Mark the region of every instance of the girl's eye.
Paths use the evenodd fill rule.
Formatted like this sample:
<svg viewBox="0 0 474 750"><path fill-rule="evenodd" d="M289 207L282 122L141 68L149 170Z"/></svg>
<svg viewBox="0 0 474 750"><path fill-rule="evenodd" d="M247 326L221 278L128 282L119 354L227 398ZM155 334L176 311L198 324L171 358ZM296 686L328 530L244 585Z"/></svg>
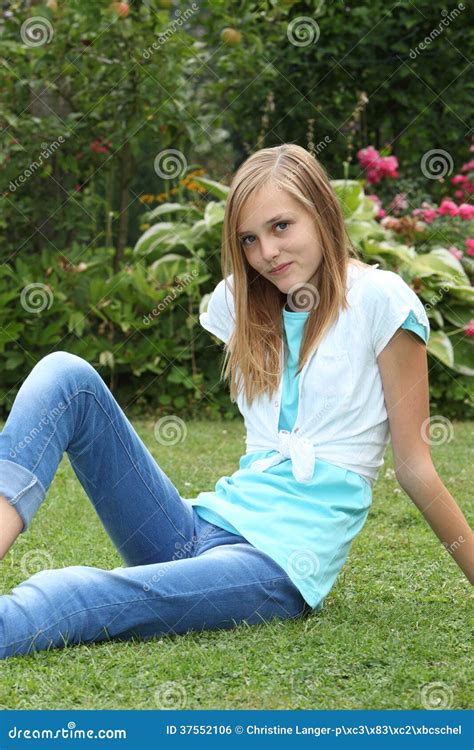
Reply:
<svg viewBox="0 0 474 750"><path fill-rule="evenodd" d="M243 245L248 247L249 243L245 242L250 238L248 237L253 237L253 235L248 235L240 239ZM283 225L288 226L289 222L281 221L282 222L278 222L273 226L275 227Z"/></svg>

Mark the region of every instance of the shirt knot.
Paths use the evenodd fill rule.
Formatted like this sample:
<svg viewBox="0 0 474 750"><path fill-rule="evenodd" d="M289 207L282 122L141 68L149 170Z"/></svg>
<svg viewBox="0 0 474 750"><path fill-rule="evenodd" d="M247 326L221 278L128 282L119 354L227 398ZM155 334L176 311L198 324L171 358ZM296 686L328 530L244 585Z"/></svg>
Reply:
<svg viewBox="0 0 474 750"><path fill-rule="evenodd" d="M311 441L299 435L295 432L290 432L287 430L280 430L278 433L278 445L276 449L276 455L256 460L250 465L250 468L264 471L268 468L277 464L286 459L290 459L292 464L292 472L296 481L306 483L310 482L313 476L315 463L315 453L313 445Z"/></svg>

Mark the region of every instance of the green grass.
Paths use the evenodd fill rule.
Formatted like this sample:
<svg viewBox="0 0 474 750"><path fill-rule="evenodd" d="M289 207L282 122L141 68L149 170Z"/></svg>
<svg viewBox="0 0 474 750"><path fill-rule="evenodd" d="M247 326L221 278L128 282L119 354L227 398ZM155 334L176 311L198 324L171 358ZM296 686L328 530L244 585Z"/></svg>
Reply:
<svg viewBox="0 0 474 750"><path fill-rule="evenodd" d="M145 642L110 642L69 647L0 661L0 708L41 709L151 709L164 708L205 709L425 709L420 690L424 684L442 683L442 693L449 696L447 709L469 709L472 705L469 620L471 589L461 570L446 552L420 513L393 478L390 447L374 491L374 500L365 526L354 542L349 556L321 612L299 621L279 621L250 627L244 624L235 629L159 637ZM47 496L28 533L21 536L0 566L0 592L7 593L23 579L19 562L27 551L42 550L49 554L52 567L80 564L111 568L122 564L65 456ZM137 431L184 498L195 497L201 490L212 489L218 478L237 470L239 457L245 452L243 423L189 422L187 438L183 444L165 449L153 438L153 421L133 421ZM453 440L432 450L438 472L472 526L474 469L472 463L473 423L455 423Z"/></svg>

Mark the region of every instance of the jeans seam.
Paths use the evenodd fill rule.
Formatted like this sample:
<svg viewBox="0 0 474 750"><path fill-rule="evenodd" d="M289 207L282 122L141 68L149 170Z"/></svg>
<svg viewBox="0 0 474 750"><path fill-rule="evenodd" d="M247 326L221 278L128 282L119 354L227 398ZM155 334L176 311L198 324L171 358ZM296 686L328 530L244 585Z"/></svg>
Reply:
<svg viewBox="0 0 474 750"><path fill-rule="evenodd" d="M63 621L69 618L72 618L85 612L93 612L107 608L132 604L139 602L147 602L159 599L170 600L184 595L182 592L177 594L165 595L150 597L145 597L116 602L92 607L85 608L69 613L53 623L49 624L46 628L39 628L39 632L44 633L52 628L56 628ZM284 580L288 580L288 576L280 576L267 579L259 580L258 583L266 584L275 581ZM216 589L208 589L201 591L186 592L185 596L203 596ZM19 641L6 641L5 646L15 646L30 641L32 638L25 638ZM223 591L255 585L254 583L243 583L225 587ZM33 639L38 636L38 630L36 635Z"/></svg>

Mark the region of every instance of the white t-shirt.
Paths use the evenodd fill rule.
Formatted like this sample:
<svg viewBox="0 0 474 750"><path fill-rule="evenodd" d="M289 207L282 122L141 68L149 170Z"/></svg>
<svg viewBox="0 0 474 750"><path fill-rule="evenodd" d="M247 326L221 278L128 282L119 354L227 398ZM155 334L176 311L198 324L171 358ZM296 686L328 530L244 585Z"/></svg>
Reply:
<svg viewBox="0 0 474 750"><path fill-rule="evenodd" d="M297 419L291 432L277 430L283 383L281 376L278 390L271 399L266 395L256 398L250 407L240 391L236 403L244 418L246 429L246 452L278 450L272 458L252 464L252 469L262 469L291 457L295 480L310 482L317 457L363 475L372 487L378 475L389 438L389 427L380 373L376 359L411 311L426 330L426 341L429 336L429 321L422 303L415 293L401 277L394 272L371 266L364 268L349 262L347 287L349 308L342 311L304 366L299 379L299 395ZM235 311L232 293L232 274L218 283L210 298L207 310L199 315L200 324L227 344L235 324Z"/></svg>

